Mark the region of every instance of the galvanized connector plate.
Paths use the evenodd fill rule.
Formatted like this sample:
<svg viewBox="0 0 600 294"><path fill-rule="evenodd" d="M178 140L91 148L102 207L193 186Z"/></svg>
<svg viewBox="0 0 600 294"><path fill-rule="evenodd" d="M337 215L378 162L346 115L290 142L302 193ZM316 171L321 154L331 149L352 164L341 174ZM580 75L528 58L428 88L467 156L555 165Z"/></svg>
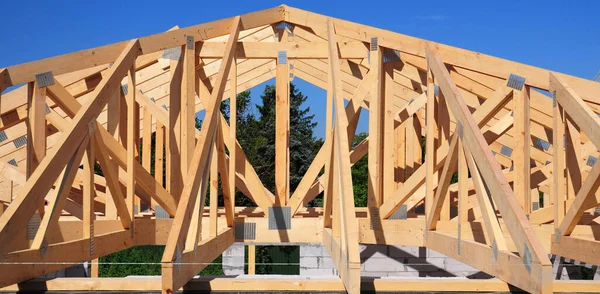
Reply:
<svg viewBox="0 0 600 294"><path fill-rule="evenodd" d="M238 240L255 240L256 238L256 223L250 222L240 222L235 224L235 238Z"/></svg>
<svg viewBox="0 0 600 294"><path fill-rule="evenodd" d="M36 81L38 88L41 88L53 85L55 84L54 78L52 72L44 72L46 73L37 74L36 77Z"/></svg>
<svg viewBox="0 0 600 294"><path fill-rule="evenodd" d="M277 60L278 64L287 64L287 52L285 51L278 51L278 55Z"/></svg>
<svg viewBox="0 0 600 294"><path fill-rule="evenodd" d="M392 215L390 215L389 219L396 219L403 220L407 219L407 205L403 204L405 205L401 205Z"/></svg>
<svg viewBox="0 0 600 294"><path fill-rule="evenodd" d="M268 213L269 225L269 230L287 230L291 229L291 207L269 207Z"/></svg>
<svg viewBox="0 0 600 294"><path fill-rule="evenodd" d="M377 51L378 49L378 38L376 37L372 38L371 37L370 47L370 51Z"/></svg>
<svg viewBox="0 0 600 294"><path fill-rule="evenodd" d="M521 91L523 88L525 80L525 78L514 74L510 74L507 84L508 87Z"/></svg>

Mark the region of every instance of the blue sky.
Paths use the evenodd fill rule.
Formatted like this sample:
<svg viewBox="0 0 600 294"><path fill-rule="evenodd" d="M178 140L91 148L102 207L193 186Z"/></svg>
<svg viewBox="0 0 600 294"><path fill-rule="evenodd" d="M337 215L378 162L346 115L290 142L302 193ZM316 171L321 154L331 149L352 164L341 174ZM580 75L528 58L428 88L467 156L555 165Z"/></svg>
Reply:
<svg viewBox="0 0 600 294"><path fill-rule="evenodd" d="M391 1L387 2L317 1L304 0L284 3L291 6L401 33L554 70L590 79L600 70L600 22L596 16L600 8L600 1L432 1ZM21 1L6 1L2 3L4 29L0 41L0 67L7 66L165 31L175 25L183 27L280 5L282 2L264 1L159 1L150 0L143 1ZM325 92L304 82L296 81L300 90L309 97L308 104L319 122L324 118ZM365 119L361 119L358 131L367 131ZM315 134L319 137L323 135L324 127L321 123ZM253 98L257 100L262 87L253 91Z"/></svg>

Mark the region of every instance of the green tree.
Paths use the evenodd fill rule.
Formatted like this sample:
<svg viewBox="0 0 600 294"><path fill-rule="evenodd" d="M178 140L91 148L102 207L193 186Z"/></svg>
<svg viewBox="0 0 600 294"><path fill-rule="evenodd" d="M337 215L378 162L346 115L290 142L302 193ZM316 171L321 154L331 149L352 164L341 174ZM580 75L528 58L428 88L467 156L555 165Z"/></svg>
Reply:
<svg viewBox="0 0 600 294"><path fill-rule="evenodd" d="M367 207L368 180L368 155L365 155L353 165L351 169L354 197L354 203L355 207ZM368 137L368 133L364 132L355 135L353 142L352 147L354 147Z"/></svg>
<svg viewBox="0 0 600 294"><path fill-rule="evenodd" d="M314 115L310 115L310 107L304 107L304 104L308 98L297 89L294 84L290 83L290 190L293 191L297 186L304 175L322 144L322 140L314 138L313 129L318 125L314 120ZM267 85L261 97L262 105L257 105L259 115L256 127L257 141L255 147L258 147L256 151L258 156L249 157L264 185L274 193L275 165L275 109L276 93L275 86ZM245 151L247 147L243 145Z"/></svg>

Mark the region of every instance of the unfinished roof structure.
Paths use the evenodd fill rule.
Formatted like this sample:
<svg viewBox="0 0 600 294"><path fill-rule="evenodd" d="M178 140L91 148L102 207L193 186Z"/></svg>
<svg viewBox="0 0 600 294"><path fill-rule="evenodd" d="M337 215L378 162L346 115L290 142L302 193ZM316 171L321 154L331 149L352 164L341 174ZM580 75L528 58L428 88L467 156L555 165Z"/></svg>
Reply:
<svg viewBox="0 0 600 294"><path fill-rule="evenodd" d="M598 291L600 284L589 281L554 281L549 253L591 264L600 264L600 219L594 219L594 208L600 203L600 165L594 165L600 145L600 83L593 81L284 6L202 24L0 69L0 92L13 85L25 85L0 96L0 172L0 285L5 291L37 286L49 290L160 290L165 294L189 287L194 276L234 242L256 243L323 242L337 267L339 279L299 281L282 279L247 279L242 283L218 277L196 287L215 290L303 290L360 292L361 288L382 291L510 291L510 285L534 293ZM220 102L275 77L276 81L276 189L274 194L264 187L236 139L236 107L231 107L229 124L219 109ZM390 244L428 247L498 278L491 280L377 280L361 283L359 244ZM326 139L296 190L289 189L289 80L296 77L326 90ZM135 245L166 245L162 261L162 276L154 279L121 278L55 279L36 286L20 282ZM354 208L351 166L368 153L369 179L368 208ZM362 108L369 111L369 137L355 147L351 145ZM204 201L208 187L214 191L221 187L225 205L219 208L214 200L205 210ZM233 198L236 188L257 204L257 208L235 208ZM324 208L305 208L322 191ZM204 123L198 132L194 127L195 113L205 111ZM150 159L152 134L156 134L156 160ZM103 176L93 174L96 162L101 167ZM420 144L423 136L426 142L424 153ZM458 183L450 183L457 171Z"/></svg>

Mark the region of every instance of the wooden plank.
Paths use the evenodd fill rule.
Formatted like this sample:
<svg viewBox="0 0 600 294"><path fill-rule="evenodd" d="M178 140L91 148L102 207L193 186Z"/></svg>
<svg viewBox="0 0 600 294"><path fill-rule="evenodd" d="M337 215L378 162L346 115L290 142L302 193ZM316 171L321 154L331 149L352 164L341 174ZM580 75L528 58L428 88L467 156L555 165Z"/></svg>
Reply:
<svg viewBox="0 0 600 294"><path fill-rule="evenodd" d="M369 178L368 185L368 201L369 213L379 211L379 207L383 201L383 177L382 170L383 164L382 160L383 146L383 140L382 136L384 115L383 112L384 103L382 89L384 80L383 73L383 49L376 44L372 44L373 46L370 52L370 72L372 70L373 80L369 87L371 96L369 100L369 123L368 128L370 137L368 148L369 152L368 163L368 174ZM375 218L379 218L379 216L370 216L371 220Z"/></svg>
<svg viewBox="0 0 600 294"><path fill-rule="evenodd" d="M217 233L218 225L217 211L218 203L218 185L219 181L218 176L218 167L217 144L216 139L214 139L211 148L213 148L210 163L210 210L209 214L210 218L210 224L209 237L216 237Z"/></svg>
<svg viewBox="0 0 600 294"><path fill-rule="evenodd" d="M43 259L41 258L39 250L22 250L3 255L4 261L0 266L0 270L3 274L3 278L0 281L0 287L4 287L19 282L41 276L49 272L52 272L102 256L128 248L135 244L128 230L119 230L110 232L98 234L94 237L95 249L93 253L89 251L89 239L79 239L53 244L49 244ZM38 264L43 262L47 264L43 267Z"/></svg>
<svg viewBox="0 0 600 294"><path fill-rule="evenodd" d="M483 220L488 238L493 242L487 245L495 246L497 251L507 251L507 247L504 236L497 217L496 212L492 204L491 198L488 192L487 192L485 183L481 176L481 174L471 154L466 154L467 160L475 188L480 210L483 216Z"/></svg>
<svg viewBox="0 0 600 294"><path fill-rule="evenodd" d="M191 280L184 288L188 291L211 291L244 292L256 289L264 288L269 291L302 292L315 292L319 291L338 292L344 291L343 281L336 277L325 277L317 279L313 279L302 277L280 277L253 279L248 279L240 277L204 277L200 276ZM369 291L382 292L507 292L516 290L511 285L498 279L447 279L441 284L439 278L377 278L361 277L361 288ZM98 291L158 291L160 287L160 277L135 277L131 276L123 278L57 278L43 281L33 280L2 288L0 290L5 291L87 291L91 289ZM553 291L559 293L566 292L595 293L599 284L596 280L555 280L553 284Z"/></svg>
<svg viewBox="0 0 600 294"><path fill-rule="evenodd" d="M405 55L414 55L426 58L426 43L430 44L439 50L441 57L448 63L456 66L503 79L507 79L510 74L516 74L526 78L526 84L539 89L549 90L548 70L471 51L438 43L434 43L421 39L347 21L341 19L333 18L336 28L336 35L362 41L366 43L370 41L371 36L378 36L380 46L399 51ZM326 31L328 16L318 14L291 7L286 7L286 21L296 24L309 27L316 31ZM596 103L600 101L596 95L600 90L600 85L589 80L564 74L559 74L570 84L588 101Z"/></svg>
<svg viewBox="0 0 600 294"><path fill-rule="evenodd" d="M70 159L69 162L61 174L60 182L58 182L59 186L52 194L49 200L49 209L48 213L43 215L42 219L31 246L31 249L39 250L45 240L50 227L56 225L62 212L65 200L76 175L76 171L79 167L87 145L89 140L87 136L86 137L79 147Z"/></svg>
<svg viewBox="0 0 600 294"><path fill-rule="evenodd" d="M27 141L27 172L26 174L29 178L33 172L46 155L46 121L45 117L46 95L46 88L41 86L36 82L30 82L28 85L28 108Z"/></svg>
<svg viewBox="0 0 600 294"><path fill-rule="evenodd" d="M430 212L433 206L434 196L434 186L437 186L437 177L434 177L434 168L438 159L435 157L436 153L435 138L434 134L436 130L437 121L435 118L435 110L437 102L434 91L434 78L431 70L427 70L427 95L426 128L426 151L425 155L426 157L425 161L426 169L426 185L425 208L426 213Z"/></svg>
<svg viewBox="0 0 600 294"><path fill-rule="evenodd" d="M232 227L235 215L235 189L233 189L233 193L227 188L235 187L234 184L230 184L229 182L232 178L235 182L235 177L230 177L228 168L228 164L225 151L224 136L227 134L223 134L224 128L221 128L221 131L218 131L216 136L217 152L216 156L218 157L218 173L220 173L223 198L224 200L225 216L228 227ZM231 171L235 176L235 168Z"/></svg>
<svg viewBox="0 0 600 294"><path fill-rule="evenodd" d="M549 275L546 274L547 268L551 268L550 262L539 241L535 236L511 188L502 173L500 166L494 158L479 128L456 87L449 77L449 73L435 50L428 47L428 63L444 95L455 118L461 122L463 126L465 146L474 159L480 171L485 182L492 194L493 199L501 213L513 240L521 256L528 250L532 257L532 268L545 268L540 272L541 276L531 276L535 279L541 279L540 284L534 284L532 290L539 291L547 288Z"/></svg>
<svg viewBox="0 0 600 294"><path fill-rule="evenodd" d="M394 196L386 201L381 208L381 214L383 218L388 218L398 207L406 202L414 193L420 189L425 182L427 174L426 169L427 165L418 168L412 176L407 178L404 185L394 192ZM512 91L506 91L500 87L494 96L485 102L472 114L479 126L483 126L493 118L493 114L497 112L512 96ZM445 164L446 156L448 145L442 145L435 151L436 164L432 170L435 171ZM436 175L432 184L434 189L438 186L437 175ZM486 137L489 143L494 138ZM433 194L432 199L429 203L433 203Z"/></svg>
<svg viewBox="0 0 600 294"><path fill-rule="evenodd" d="M600 258L597 253L600 248L600 242L597 240L587 238L583 238L575 236L562 236L558 239L555 234L551 236L552 244L552 248L551 250L552 254L556 254L563 257L568 258L589 264L596 264L600 263ZM576 291L577 289L572 288L571 291Z"/></svg>
<svg viewBox="0 0 600 294"><path fill-rule="evenodd" d="M255 245L248 245L248 275L254 275L256 272L256 261L255 263L256 257L256 249Z"/></svg>
<svg viewBox="0 0 600 294"><path fill-rule="evenodd" d="M198 82L195 69L196 63L194 37L188 36L187 44L181 47L181 54L183 58L181 85L180 120L180 144L182 177L185 177L189 169L189 165L192 153L195 146L195 101L196 94L195 90Z"/></svg>
<svg viewBox="0 0 600 294"><path fill-rule="evenodd" d="M383 118L383 123L381 132L383 144L382 149L382 194L381 204L388 198L392 196L395 190L395 184L394 180L395 172L394 168L396 152L394 152L395 142L395 119L394 121L395 114L393 110L393 103L394 97L393 93L394 73L392 64L386 64L384 67L384 86L383 101L384 105L382 114Z"/></svg>
<svg viewBox="0 0 600 294"><path fill-rule="evenodd" d="M194 249L186 251L181 254L181 264L165 263L162 264L162 293L173 293L171 286L170 288L171 283L167 284L164 282L169 281L178 286L174 289L182 288L186 283L195 276L234 243L234 233L233 228L225 228L219 232L217 236L213 238L207 238L201 241Z"/></svg>
<svg viewBox="0 0 600 294"><path fill-rule="evenodd" d="M329 22L328 26L329 58L335 115L334 128L335 138L333 152L335 156L334 181L330 184L334 186L334 195L339 195L339 210L333 212L334 219L340 219L340 243L338 243L336 234L326 235L331 229L324 229L324 243L336 265L348 293L360 293L359 279L360 273L360 259L357 240L358 240L358 225L355 215L349 152L347 131L348 119L343 113L344 105L343 97L341 96L342 88L340 76L338 49L336 45L333 23Z"/></svg>
<svg viewBox="0 0 600 294"><path fill-rule="evenodd" d="M27 183L21 190L13 203L0 218L0 244L6 244L17 232L25 227L27 222L37 207L29 204L33 203L39 203L47 193L58 176L56 171L65 166L69 158L66 154L73 154L79 144L83 139L82 134L87 133L89 124L103 108L107 102L109 93L113 93L119 87L118 83L138 54L139 45L137 40L132 40L127 46L111 68L109 74L96 89L93 95L94 99L89 100L79 111L73 119L69 129L62 134L60 139L34 172Z"/></svg>
<svg viewBox="0 0 600 294"><path fill-rule="evenodd" d="M513 90L513 98L514 108L513 115L514 119L513 124L514 135L513 164L516 175L520 180L513 183L515 195L519 201L521 206L527 215L532 212L531 203L530 172L531 167L530 164L530 110L529 87L524 85L522 90Z"/></svg>
<svg viewBox="0 0 600 294"><path fill-rule="evenodd" d="M453 135L448 151L447 156L444 162L444 166L433 198L433 202L427 217L427 230L435 230L437 222L441 216L443 207L449 209L449 207L444 207L444 204L448 202L448 192L451 179L457 168L458 148L459 135ZM431 174L427 174L427 177L437 177L436 172Z"/></svg>
<svg viewBox="0 0 600 294"><path fill-rule="evenodd" d="M551 268L531 267L531 273L527 270L525 264L520 264L514 261L519 258L511 252L498 252L497 258L494 258L494 254L489 246L469 240L460 240L460 255L458 252L458 240L453 236L447 234L434 231L429 231L426 243L427 247L475 268L495 276L499 279L511 284L524 290L534 293L552 293L552 282L548 283L544 283L545 279L528 279L524 277L532 276L548 278L551 282Z"/></svg>
<svg viewBox="0 0 600 294"><path fill-rule="evenodd" d="M181 88L183 76L183 62L180 60L170 60L170 71L171 73L169 85L169 101L168 146L168 167L169 180L167 187L168 191L178 200L181 196L183 185L183 177L187 174L187 170L183 169L181 154L182 149L181 142L181 105L182 97Z"/></svg>
<svg viewBox="0 0 600 294"><path fill-rule="evenodd" d="M565 149L558 143L553 150L553 159L552 163L553 167L552 193L554 206L554 220L555 228L558 229L564 218L566 212L565 199L566 201L565 192L565 168L566 164L565 159ZM553 142L561 142L563 140L565 132L565 113L561 104L557 101L553 108L554 117L553 118Z"/></svg>
<svg viewBox="0 0 600 294"><path fill-rule="evenodd" d="M289 164L290 160L289 155L290 118L289 65L286 56L285 58L278 57L276 68L276 90L275 113L275 194L276 206L286 206L289 196ZM282 52L286 54L287 52Z"/></svg>
<svg viewBox="0 0 600 294"><path fill-rule="evenodd" d="M288 58L299 59L326 59L328 55L327 42L303 42L291 40L273 43L269 42L249 42L251 41L238 42L236 56L237 58L256 59L263 59L276 58L279 51L288 51ZM352 41L354 42L338 42L341 58L350 59L356 58L360 59L368 57L365 46L362 42ZM218 58L222 57L225 47L225 42L211 42L203 42L202 46L199 51L199 57L205 59ZM285 33L279 35L285 37Z"/></svg>
<svg viewBox="0 0 600 294"><path fill-rule="evenodd" d="M135 166L134 162L136 161L136 145L135 143L136 139L135 132L136 134L136 129L139 130L139 120L135 120L136 114L136 109L140 109L135 100L136 91L135 72L135 68L132 66L128 73L128 90L126 95L127 109L127 115L128 119L126 124L127 126L127 138L126 142L127 152L127 166L126 170L127 174L126 179L127 187L126 191L127 207L132 219L134 219L136 213L135 210ZM140 206L138 206L137 208L139 213ZM135 228L130 227L130 231Z"/></svg>
<svg viewBox="0 0 600 294"><path fill-rule="evenodd" d="M25 83L33 80L36 74L51 71L56 75L71 72L114 61L127 46L129 41L121 42L40 60L8 67L0 73L0 80L4 82L4 87ZM206 23L143 37L139 39L139 54L143 55L170 48L185 45L187 36L193 36L196 41L206 40L211 38L228 34L230 29L229 25L234 18L228 18ZM249 29L275 23L283 20L284 9L281 6L241 15L243 22L242 29Z"/></svg>
<svg viewBox="0 0 600 294"><path fill-rule="evenodd" d="M82 237L90 239L94 237L95 207L94 208L95 186L94 181L95 157L93 140L90 140L87 145L85 150L83 162L83 179L84 183L83 190L84 193L83 198L83 218L82 225L83 223ZM96 267L96 271L95 275L97 276L98 265ZM90 132L94 132L93 128ZM85 147L83 146L79 148Z"/></svg>
<svg viewBox="0 0 600 294"><path fill-rule="evenodd" d="M177 255L181 253L190 222L190 217L196 200L196 196L199 190L201 176L206 173L206 169L210 156L211 145L216 129L220 103L233 58L234 49L241 26L240 21L240 17L235 17L232 23L230 37L227 50L223 60L215 88L211 95L206 111L205 119L202 126L199 139L194 151L181 199L177 208L177 212L171 228L171 232L162 258L163 264L163 291L179 288L197 273L197 271L190 276L184 275L180 275L176 277L165 275L165 268L172 267Z"/></svg>
<svg viewBox="0 0 600 294"><path fill-rule="evenodd" d="M114 128L114 135L112 135L100 125L96 122L96 131L93 138L98 146L105 146L97 148L98 160L105 170L116 170L109 176L117 178L117 165L109 164L113 160L124 170L127 166L127 152L123 145L116 140L114 136L120 136L117 132L116 127L127 126L124 122ZM136 161L136 194L141 195L144 191L148 194L155 196L155 200L171 215L175 215L176 206L176 202L173 196L154 180L150 174ZM56 101L65 111L69 117L74 117L82 106L60 84L56 84L48 87L50 97ZM119 105L119 107L126 115L126 105ZM123 199L123 197L117 197L113 195L114 199ZM120 90L114 89L114 93L120 92ZM118 186L118 178L114 183ZM114 96L109 99L114 99L118 102ZM104 164L100 159L106 160ZM123 103L125 99L121 99Z"/></svg>
<svg viewBox="0 0 600 294"><path fill-rule="evenodd" d="M468 221L468 196L469 190L467 185L468 177L469 172L468 165L463 146L462 140L459 139L458 144L458 196L458 206L457 221L459 225Z"/></svg>
<svg viewBox="0 0 600 294"><path fill-rule="evenodd" d="M237 91L238 71L237 60L234 56L230 76L231 85L230 106L230 128L228 136L230 142L237 142ZM235 198L236 192L235 188L236 166L236 147L228 148L229 152L228 181L228 183L230 206L233 210L235 207ZM227 137L224 134L222 138ZM223 170L225 166L223 162ZM225 158L223 154L223 159Z"/></svg>

